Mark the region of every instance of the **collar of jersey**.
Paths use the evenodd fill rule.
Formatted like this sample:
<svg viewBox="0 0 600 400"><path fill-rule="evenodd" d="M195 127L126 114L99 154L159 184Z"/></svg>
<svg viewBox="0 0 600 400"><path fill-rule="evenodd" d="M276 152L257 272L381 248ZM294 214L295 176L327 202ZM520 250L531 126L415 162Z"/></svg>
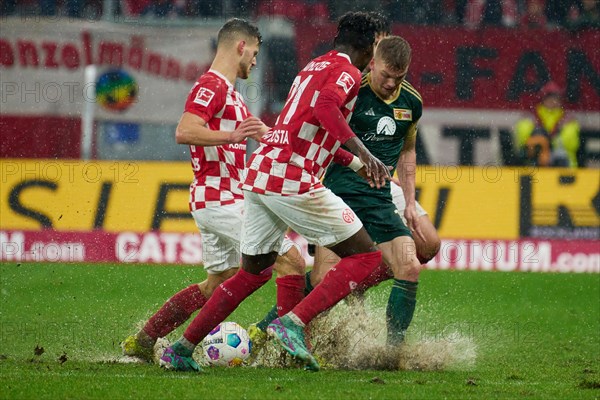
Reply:
<svg viewBox="0 0 600 400"><path fill-rule="evenodd" d="M233 85L224 75L217 71L213 69L208 69L210 70L206 72L212 73L216 75L225 81L228 85L228 86L232 87Z"/></svg>
<svg viewBox="0 0 600 400"><path fill-rule="evenodd" d="M376 92L371 83L371 72L369 71L366 75L367 81L372 92L382 101L389 105L390 104L396 100L397 100L400 95L402 89L402 85L399 85L398 89L395 95L391 97L392 98L386 100L379 96L380 95Z"/></svg>
<svg viewBox="0 0 600 400"><path fill-rule="evenodd" d="M336 53L336 55L346 58L351 64L351 60L349 56L349 55L345 54L347 53L340 52L336 50L332 50Z"/></svg>

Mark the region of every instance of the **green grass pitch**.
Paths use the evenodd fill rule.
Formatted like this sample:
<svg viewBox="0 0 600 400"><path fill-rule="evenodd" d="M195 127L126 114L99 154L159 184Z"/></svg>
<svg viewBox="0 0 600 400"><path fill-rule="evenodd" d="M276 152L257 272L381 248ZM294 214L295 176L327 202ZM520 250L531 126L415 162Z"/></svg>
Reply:
<svg viewBox="0 0 600 400"><path fill-rule="evenodd" d="M434 371L360 371L328 370L312 373L297 369L265 368L207 368L202 374L169 372L152 365L111 363L120 353L119 342L174 292L185 286L204 279L202 268L177 266L0 263L0 399L62 398L85 399L165 398L282 399L491 399L495 398L546 399L600 399L600 275L503 273L491 272L423 271L416 313L408 340L418 340L421 336L450 341L456 333L469 338L476 346L476 359L473 365ZM275 284L271 282L247 300L229 319L245 326L261 317L274 301ZM389 283L370 291L371 301L384 312ZM169 338L179 337L180 329Z"/></svg>

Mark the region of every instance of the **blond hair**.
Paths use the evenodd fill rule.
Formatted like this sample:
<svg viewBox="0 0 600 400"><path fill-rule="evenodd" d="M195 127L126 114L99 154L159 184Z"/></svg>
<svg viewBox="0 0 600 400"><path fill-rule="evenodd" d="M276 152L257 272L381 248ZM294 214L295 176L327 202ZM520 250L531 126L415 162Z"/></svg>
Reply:
<svg viewBox="0 0 600 400"><path fill-rule="evenodd" d="M408 42L401 37L392 35L393 36L388 36L381 39L378 44L375 51L375 57L380 59L389 67L395 70L404 71L409 66L411 59L411 48Z"/></svg>

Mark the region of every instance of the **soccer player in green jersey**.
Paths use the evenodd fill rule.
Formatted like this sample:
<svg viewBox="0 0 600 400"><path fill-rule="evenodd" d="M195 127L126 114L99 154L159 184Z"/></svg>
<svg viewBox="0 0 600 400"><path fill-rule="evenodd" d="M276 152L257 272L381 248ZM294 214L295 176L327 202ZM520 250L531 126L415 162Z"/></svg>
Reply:
<svg viewBox="0 0 600 400"><path fill-rule="evenodd" d="M370 151L386 164L396 169L406 202L404 213L405 224L392 200L389 184L382 189L373 188L361 177L348 168L335 164L329 168L325 177L324 184L347 203L355 212L382 253L384 262L393 271L394 281L387 308L388 332L388 344L395 345L401 343L414 313L419 272L421 268L413 236L426 242L424 230L417 210L415 198L415 181L416 159L415 145L418 121L422 114L422 98L412 85L405 80L411 59L411 48L403 38L396 36L389 36L380 40L370 65L371 71L364 76L355 110L350 123L352 129Z"/></svg>
<svg viewBox="0 0 600 400"><path fill-rule="evenodd" d="M433 258L439 249L440 243L437 233L424 211L415 200L416 138L418 121L422 114L422 100L420 95L405 79L411 59L411 48L403 38L396 36L388 36L380 40L370 65L370 71L364 75L350 126L370 151L386 164L397 170L400 188L396 186L394 192L404 191L405 204L400 204L390 191L390 183L380 189L372 188L367 181L349 168L336 164L330 166L325 176L324 184L350 206L361 220L369 234L382 252L384 264L379 270L359 285L358 292L392 277L394 281L386 310L388 325L388 344L397 345L403 342L405 334L414 314L419 273L422 264ZM307 278L307 289L314 287L337 261L337 256L324 248L318 247L315 259L315 266ZM276 316L276 310L262 322L249 327L250 336L259 337L263 326Z"/></svg>

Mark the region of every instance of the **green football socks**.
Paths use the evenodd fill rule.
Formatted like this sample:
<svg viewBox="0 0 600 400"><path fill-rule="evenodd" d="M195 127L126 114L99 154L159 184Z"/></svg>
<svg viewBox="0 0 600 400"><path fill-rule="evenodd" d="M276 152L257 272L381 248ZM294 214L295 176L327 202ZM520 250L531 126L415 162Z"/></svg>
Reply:
<svg viewBox="0 0 600 400"><path fill-rule="evenodd" d="M403 342L407 330L411 322L415 310L416 300L416 294L418 286L418 282L413 282L404 280L394 279L394 281L389 298L386 312L388 332L387 335L387 344L397 346Z"/></svg>

